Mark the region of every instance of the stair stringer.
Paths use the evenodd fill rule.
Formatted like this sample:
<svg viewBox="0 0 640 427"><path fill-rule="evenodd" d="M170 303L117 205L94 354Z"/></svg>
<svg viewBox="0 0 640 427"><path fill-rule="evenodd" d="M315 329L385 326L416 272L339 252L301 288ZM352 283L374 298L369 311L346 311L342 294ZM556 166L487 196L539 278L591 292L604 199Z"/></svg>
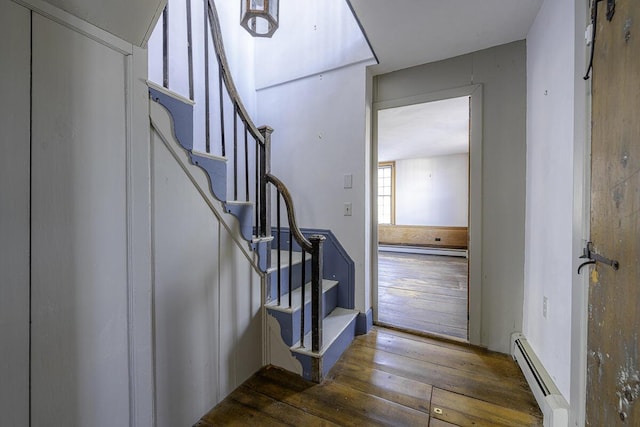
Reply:
<svg viewBox="0 0 640 427"><path fill-rule="evenodd" d="M186 150L189 152L191 163L199 167L205 171L209 179L209 187L214 197L218 200L224 203L226 202L226 190L227 170L226 159L208 155L204 153L199 153L192 150Z"/></svg>
<svg viewBox="0 0 640 427"><path fill-rule="evenodd" d="M176 126L176 122L171 113L166 107L158 102L152 97L149 104L149 111L151 124L163 141L169 151L184 171L214 215L229 232L236 244L257 272L263 275L265 271L264 261L259 258L261 253L266 253L261 248L269 245L268 239L261 239L255 242L246 242L242 234L242 227L235 216L230 216L236 220L231 221L223 202L214 197L210 185L210 178L205 170L191 163L191 153L185 149L178 139L180 125Z"/></svg>
<svg viewBox="0 0 640 427"><path fill-rule="evenodd" d="M266 348L268 362L272 365L277 366L291 372L301 376L303 375L303 365L292 353L289 346L283 341L281 334L280 325L277 319L268 313L266 316L267 322L267 337L266 341L267 349Z"/></svg>

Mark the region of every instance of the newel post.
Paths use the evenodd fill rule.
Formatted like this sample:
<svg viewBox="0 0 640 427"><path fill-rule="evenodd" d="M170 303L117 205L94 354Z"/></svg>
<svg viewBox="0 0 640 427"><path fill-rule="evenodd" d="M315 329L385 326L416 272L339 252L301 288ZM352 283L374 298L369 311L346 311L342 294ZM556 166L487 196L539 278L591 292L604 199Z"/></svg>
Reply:
<svg viewBox="0 0 640 427"><path fill-rule="evenodd" d="M322 340L323 326L323 298L322 293L323 271L323 257L322 248L326 237L322 235L312 235L309 239L312 245L311 255L312 257L312 297L311 301L312 317L312 352L319 352L323 344Z"/></svg>
<svg viewBox="0 0 640 427"><path fill-rule="evenodd" d="M271 234L271 215L270 206L271 202L270 191L270 187L267 181L267 176L270 172L271 146L271 134L273 133L273 129L268 126L262 126L258 128L264 139L264 144L261 148L260 153L260 194L259 199L260 219L260 223L256 225L260 230L260 235L264 237L269 237Z"/></svg>

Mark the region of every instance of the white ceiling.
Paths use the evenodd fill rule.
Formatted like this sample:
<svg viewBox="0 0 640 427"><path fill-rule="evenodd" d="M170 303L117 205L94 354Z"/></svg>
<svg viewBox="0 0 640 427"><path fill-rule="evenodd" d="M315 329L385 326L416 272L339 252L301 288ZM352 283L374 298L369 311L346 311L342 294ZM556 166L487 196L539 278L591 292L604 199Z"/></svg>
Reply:
<svg viewBox="0 0 640 427"><path fill-rule="evenodd" d="M389 161L414 158L423 158L462 153L468 153L469 129L469 96L387 109L378 111L378 161Z"/></svg>
<svg viewBox="0 0 640 427"><path fill-rule="evenodd" d="M524 39L540 7L543 0L349 0L381 64L371 67L374 74L384 73L444 59L515 41Z"/></svg>
<svg viewBox="0 0 640 427"><path fill-rule="evenodd" d="M137 46L145 45L165 5L167 0L44 0L49 3Z"/></svg>

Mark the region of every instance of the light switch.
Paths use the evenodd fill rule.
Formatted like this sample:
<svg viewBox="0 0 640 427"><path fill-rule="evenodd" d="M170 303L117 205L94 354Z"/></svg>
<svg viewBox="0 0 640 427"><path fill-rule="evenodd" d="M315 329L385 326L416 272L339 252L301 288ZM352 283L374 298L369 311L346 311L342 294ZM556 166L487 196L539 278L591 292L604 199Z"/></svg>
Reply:
<svg viewBox="0 0 640 427"><path fill-rule="evenodd" d="M344 187L345 189L349 189L352 188L352 184L353 178L352 174L345 174L344 177Z"/></svg>
<svg viewBox="0 0 640 427"><path fill-rule="evenodd" d="M348 202L345 202L344 205L344 216L352 216L352 203Z"/></svg>

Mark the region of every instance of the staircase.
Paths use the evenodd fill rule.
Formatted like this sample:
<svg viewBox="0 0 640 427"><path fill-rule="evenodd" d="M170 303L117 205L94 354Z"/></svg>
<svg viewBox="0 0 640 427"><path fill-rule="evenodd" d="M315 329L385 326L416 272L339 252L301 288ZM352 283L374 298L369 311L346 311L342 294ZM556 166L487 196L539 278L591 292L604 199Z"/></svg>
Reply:
<svg viewBox="0 0 640 427"><path fill-rule="evenodd" d="M269 352L268 363L283 367L319 383L355 337L358 312L354 310L354 272L353 262L333 234L327 230L302 230L297 226L293 200L286 186L270 170L272 128L265 126L257 128L246 111L233 82L223 45L217 12L213 0L205 0L206 23L211 30L204 34L211 39L203 43L205 63L210 64L207 47L212 44L217 68L208 66L198 74L193 68L191 38L185 44L189 47L188 75L191 100L170 91L166 73L172 60L166 49L166 41L172 25L168 17L169 2L163 21L164 71L163 86L149 82L151 123L194 184L220 204L211 208L223 211L227 220L235 221L237 242L244 242L249 260L263 277L264 289L268 347L285 347L289 354L286 358L276 351ZM204 132L206 142L195 141L194 122L194 82L202 79L206 88ZM187 21L173 25L187 26L186 34L191 37L192 13L203 8L193 8L188 0ZM206 173L208 187L193 178L200 170ZM211 111L214 104L219 114L214 120ZM196 145L205 147L204 151L195 150Z"/></svg>

